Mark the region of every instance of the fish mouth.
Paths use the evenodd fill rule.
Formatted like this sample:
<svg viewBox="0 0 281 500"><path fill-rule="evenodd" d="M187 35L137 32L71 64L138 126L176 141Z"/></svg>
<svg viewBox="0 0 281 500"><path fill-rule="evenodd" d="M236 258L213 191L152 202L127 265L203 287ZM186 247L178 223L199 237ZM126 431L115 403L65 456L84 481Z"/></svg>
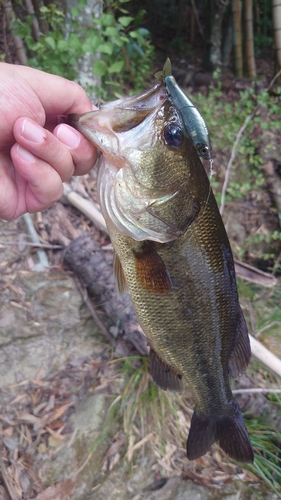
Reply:
<svg viewBox="0 0 281 500"><path fill-rule="evenodd" d="M132 97L124 98L105 104L99 109L80 115L74 114L68 115L69 124L76 128L93 142L104 152L102 147L104 143L99 143L98 137L96 132L101 132L106 135L111 134L117 134L121 132L125 132L134 128L147 118L156 108L160 107L165 99L167 99L168 95L163 82L156 81L153 85L144 91Z"/></svg>
<svg viewBox="0 0 281 500"><path fill-rule="evenodd" d="M162 100L167 98L167 92L165 88L164 83L160 81L156 81L147 89L134 96L126 98L122 98L111 104L115 104L115 107L122 109L142 110L143 109L148 111L158 105Z"/></svg>

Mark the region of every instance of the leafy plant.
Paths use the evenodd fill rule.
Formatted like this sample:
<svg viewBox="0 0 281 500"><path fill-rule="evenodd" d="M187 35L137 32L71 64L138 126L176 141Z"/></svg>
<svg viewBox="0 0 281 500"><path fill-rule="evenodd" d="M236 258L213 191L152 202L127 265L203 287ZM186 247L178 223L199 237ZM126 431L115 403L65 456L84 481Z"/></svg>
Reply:
<svg viewBox="0 0 281 500"><path fill-rule="evenodd" d="M238 94L235 99L227 97L221 88L219 80L209 91L208 96L198 93L191 97L193 101L203 115L210 132L215 158L213 166L215 173L211 180L217 201L220 205L221 199L222 184L231 154L238 132L250 115L254 114L248 123L240 139L231 171L225 198L226 202L237 204L243 202L253 206L253 210L259 211L260 207L264 212L269 214L268 224L264 230L261 222L258 227L247 225L245 235L240 245L239 240L234 242L233 247L236 254L241 258L245 254L251 255L252 260L264 261L264 265L270 269L274 266L275 271L280 271L280 265L276 264L281 248L277 208L274 202L270 205L264 166L276 146L280 132L280 88L276 88L273 93L265 89L258 91L256 82Z"/></svg>
<svg viewBox="0 0 281 500"><path fill-rule="evenodd" d="M150 41L150 33L141 24L144 11L140 10L137 16L133 18L123 6L129 0L108 0L105 4L104 11L98 19L92 14L92 25L86 29L82 27L79 21L81 14L81 9L86 6L86 1L80 0L77 7L71 9L71 17L69 25L66 30L65 14L53 4L44 5L40 9L41 15L48 27L48 33L40 33L39 40L35 40L32 34L32 22L35 15L26 15L25 20L17 18L13 23L13 32L23 39L27 48L29 65L45 71L63 76L70 79L74 79L78 77L77 60L87 53L97 54L98 58L94 63L93 68L94 75L101 77L103 86L97 90L101 97L108 98L113 95L124 94L124 87L128 86L135 92L144 88L151 73L151 68L154 49Z"/></svg>
<svg viewBox="0 0 281 500"><path fill-rule="evenodd" d="M281 500L281 447L281 434L277 431L269 427L267 423L260 422L258 419L247 420L247 425L251 438L252 443L256 453L255 456L255 460L253 465L246 465L247 468L264 480L277 495Z"/></svg>

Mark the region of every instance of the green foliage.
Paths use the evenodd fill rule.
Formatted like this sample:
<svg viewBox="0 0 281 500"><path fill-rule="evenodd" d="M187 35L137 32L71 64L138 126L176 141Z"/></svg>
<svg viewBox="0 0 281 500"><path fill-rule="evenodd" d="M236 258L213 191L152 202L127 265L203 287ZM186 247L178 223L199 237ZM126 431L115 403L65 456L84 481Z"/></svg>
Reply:
<svg viewBox="0 0 281 500"><path fill-rule="evenodd" d="M258 419L247 420L247 426L255 452L255 460L253 465L246 465L245 467L265 481L266 484L276 493L277 497L281 499L281 438L281 433L269 427L268 423L262 421Z"/></svg>
<svg viewBox="0 0 281 500"><path fill-rule="evenodd" d="M257 1L255 5L254 24L254 41L255 47L258 51L268 47L272 47L272 35L273 31L272 10L272 2L268 0L261 1Z"/></svg>
<svg viewBox="0 0 281 500"><path fill-rule="evenodd" d="M211 135L214 151L218 150L231 151L237 135L247 116L251 114L258 105L259 107L258 114L250 121L240 141L237 158L237 163L247 165L248 170L251 166L259 168L263 161L259 153L260 146L263 140L263 130L269 130L273 132L279 131L281 127L280 118L280 114L281 108L278 94L280 90L276 89L276 96L272 95L266 90L256 94L254 83L248 90L240 92L240 94L234 102L228 102L224 94L221 89L221 85L219 81L216 86L211 87L207 96L199 93L191 97L202 114L209 129ZM260 176L257 180L259 186L261 180Z"/></svg>
<svg viewBox="0 0 281 500"><path fill-rule="evenodd" d="M273 93L266 89L258 90L255 82L234 99L230 99L221 89L219 80L215 86L211 87L207 96L199 93L191 97L203 116L210 132L215 158L213 167L216 174L210 179L219 205L221 201L221 192L226 170L237 135L247 118L255 111L255 115L250 119L240 139L233 164L230 171L230 177L227 188L225 201L229 203L239 204L244 203L250 208L251 203L253 211L263 210L267 217L267 221L260 216L256 215L256 221L260 220L259 226L249 226L249 222L244 225L244 232L243 241L239 241L239 237L232 242L233 249L238 258L242 259L246 256L251 255L251 263L256 262L263 266L263 270L280 272L281 266L279 257L281 246L277 215L277 208L270 202L264 168L267 158L272 158L275 153L281 126L280 118L281 112L280 87L275 88Z"/></svg>
<svg viewBox="0 0 281 500"><path fill-rule="evenodd" d="M98 89L104 98L111 94L124 93L124 86L129 85L134 92L141 90L146 85L146 81L151 75L151 68L154 49L150 42L150 33L140 25L145 11L140 10L134 19L123 6L129 0L108 0L104 11L99 18L92 16L92 25L86 29L80 26L81 8L86 6L86 1L80 1L77 8L72 8L70 23L66 30L65 15L53 4L49 4L40 8L41 15L48 27L47 34L41 33L37 42L33 39L31 24L34 16L27 15L24 21L18 18L13 23L13 32L23 39L26 45L29 57L28 62L30 66L71 79L77 78L77 59L88 53L96 53L100 58L93 64L93 73L102 78L102 89Z"/></svg>
<svg viewBox="0 0 281 500"><path fill-rule="evenodd" d="M72 33L65 37L64 34L64 13L58 9L54 4L49 4L48 7L42 6L40 10L42 17L50 28L47 34L40 33L39 41L35 41L32 35L31 24L34 16L30 15L26 17L25 21L21 21L18 17L13 24L13 29L14 33L23 39L27 48L29 57L28 62L29 65L38 69L63 76L70 79L74 79L77 73L76 68L76 59L82 55L82 51L80 45L79 37Z"/></svg>

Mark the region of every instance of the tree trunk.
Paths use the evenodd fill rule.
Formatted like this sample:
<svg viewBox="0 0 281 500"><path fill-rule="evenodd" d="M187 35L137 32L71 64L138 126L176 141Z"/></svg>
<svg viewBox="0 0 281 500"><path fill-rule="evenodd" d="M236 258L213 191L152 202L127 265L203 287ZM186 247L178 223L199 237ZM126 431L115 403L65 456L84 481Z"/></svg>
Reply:
<svg viewBox="0 0 281 500"><path fill-rule="evenodd" d="M278 69L281 69L281 1L279 0L272 0L272 9L273 21L274 35L274 39L276 51L276 56L278 67Z"/></svg>
<svg viewBox="0 0 281 500"><path fill-rule="evenodd" d="M245 0L245 27L246 49L247 71L249 77L256 77L256 68L254 55L253 24L253 4L252 0Z"/></svg>
<svg viewBox="0 0 281 500"><path fill-rule="evenodd" d="M101 86L101 79L93 74L93 64L97 59L98 57L96 52L87 52L77 60L78 74L78 81L83 86L91 100L95 100L95 95L94 86ZM86 33L87 28L92 26L92 14L97 18L101 16L103 7L103 0L87 0L86 6L80 9L82 15L78 18L80 25L84 28ZM70 18L70 12L72 7L77 7L77 0L69 0L67 3L67 20ZM71 29L70 22L66 27L67 31Z"/></svg>
<svg viewBox="0 0 281 500"><path fill-rule="evenodd" d="M212 12L213 12L211 24L210 48L209 57L209 63L212 70L219 69L222 65L222 53L221 49L222 41L222 23L225 10L229 0L219 2L215 1L212 2Z"/></svg>
<svg viewBox="0 0 281 500"><path fill-rule="evenodd" d="M231 15L230 14L228 21L228 23L222 48L222 62L224 67L228 66L230 61L230 57L233 47L233 36L234 38L233 31L233 20Z"/></svg>
<svg viewBox="0 0 281 500"><path fill-rule="evenodd" d="M235 65L236 73L238 77L243 77L243 63L242 40L241 17L240 0L232 0L232 7L234 26L234 36L235 58Z"/></svg>

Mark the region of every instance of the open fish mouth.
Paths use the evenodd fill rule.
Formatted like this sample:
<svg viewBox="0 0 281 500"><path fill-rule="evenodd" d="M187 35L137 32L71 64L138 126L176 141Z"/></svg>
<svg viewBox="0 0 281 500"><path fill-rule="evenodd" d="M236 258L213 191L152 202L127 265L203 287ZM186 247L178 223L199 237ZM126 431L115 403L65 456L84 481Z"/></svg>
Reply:
<svg viewBox="0 0 281 500"><path fill-rule="evenodd" d="M106 104L99 109L82 115L69 114L69 120L72 125L83 133L87 137L94 142L101 151L106 152L106 142L100 138L98 133L108 134L125 132L135 127L144 120L152 112L159 106L161 106L164 100L167 99L167 92L163 83L158 81L146 90L134 96L120 99ZM111 144L111 149L114 147ZM93 128L94 123L95 129Z"/></svg>
<svg viewBox="0 0 281 500"><path fill-rule="evenodd" d="M164 83L158 81L146 90L134 96L121 99L106 104L98 110L81 115L70 115L70 122L91 141L103 154L101 158L98 177L98 192L102 212L107 222L114 225L122 234L129 236L138 241L149 239L160 243L171 241L180 236L182 231L169 216L162 216L162 207L174 203L174 198L179 194L175 186L151 184L151 177L148 171L144 176L145 162L138 161L141 155L150 154L159 142L163 142L162 131L157 128L159 117L163 117L167 107L171 106Z"/></svg>

